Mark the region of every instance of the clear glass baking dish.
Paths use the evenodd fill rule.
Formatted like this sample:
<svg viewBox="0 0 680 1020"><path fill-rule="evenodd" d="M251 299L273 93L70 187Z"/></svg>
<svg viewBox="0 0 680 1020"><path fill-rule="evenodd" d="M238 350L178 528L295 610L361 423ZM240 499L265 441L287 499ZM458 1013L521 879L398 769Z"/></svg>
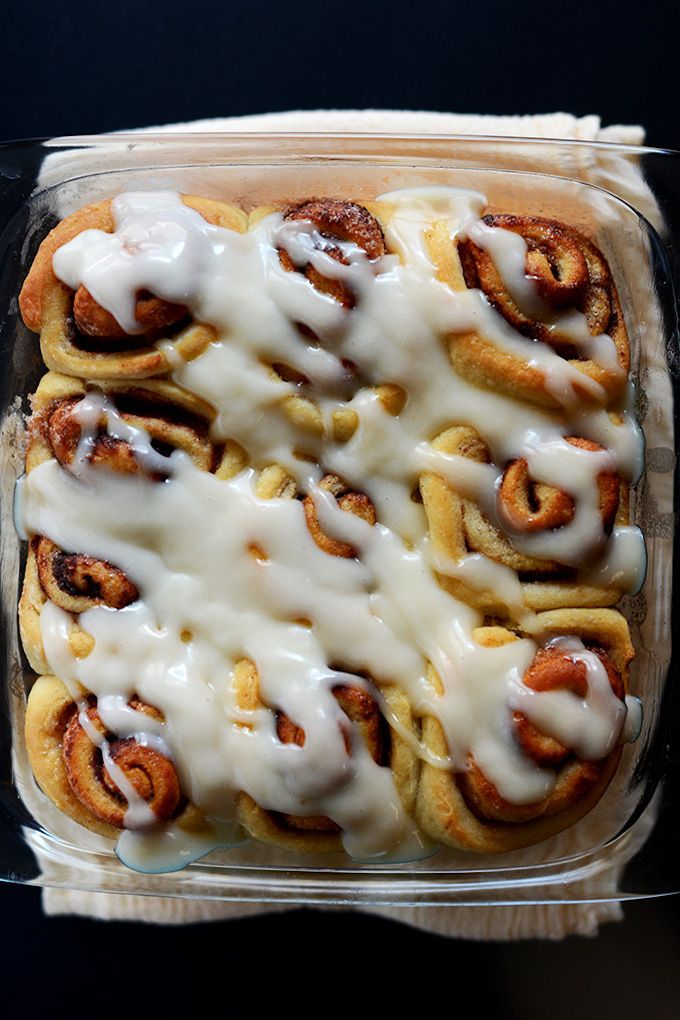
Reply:
<svg viewBox="0 0 680 1020"><path fill-rule="evenodd" d="M11 143L0 148L0 320L2 356L0 412L2 649L3 682L0 703L0 878L29 884L155 895L309 904L512 904L534 902L576 902L651 896L680 891L680 717L677 692L672 691L671 636L677 611L673 577L675 517L675 390L678 378L677 287L680 226L680 154L665 150L586 142L470 137L269 134L132 135ZM214 853L178 873L149 875L132 872L119 862L108 842L64 818L36 789L21 737L27 689L32 677L18 640L17 603L25 553L12 525L13 489L22 468L22 414L43 370L35 336L25 329L18 314L17 295L38 243L56 220L79 206L125 189L170 189L218 198L247 208L314 194L369 200L386 191L428 184L456 185L484 191L492 207L560 218L597 238L609 258L630 331L638 413L647 445L645 473L634 495L634 519L645 532L649 567L642 592L623 601L637 651L632 687L644 702L644 727L637 742L627 746L617 776L594 811L572 829L536 847L492 857L442 850L423 861L398 865L360 865L335 856L304 857L254 844Z"/></svg>

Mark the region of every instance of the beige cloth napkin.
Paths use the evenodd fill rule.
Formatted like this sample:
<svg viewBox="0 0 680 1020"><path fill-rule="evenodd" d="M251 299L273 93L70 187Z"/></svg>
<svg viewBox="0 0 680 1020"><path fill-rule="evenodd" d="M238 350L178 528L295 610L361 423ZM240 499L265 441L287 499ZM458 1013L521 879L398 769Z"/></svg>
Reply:
<svg viewBox="0 0 680 1020"><path fill-rule="evenodd" d="M188 123L143 129L167 132L197 131L206 132L307 132L374 133L513 136L591 141L605 141L637 145L644 143L644 130L641 126L619 125L603 127L599 116L591 115L580 117L565 113L512 116L461 114L438 112L368 109L364 110L307 110L199 120Z"/></svg>
<svg viewBox="0 0 680 1020"><path fill-rule="evenodd" d="M143 130L227 132L293 131L495 135L616 142L639 146L644 140L644 129L638 126L602 126L598 115L578 117L565 113L519 116L499 116L389 110L314 110L203 120ZM619 902L601 902L570 904L545 903L516 906L402 907L370 906L355 908L443 935L478 940L503 940L537 938L558 939L570 934L595 935L601 923L623 919ZM293 908L289 905L240 903L90 892L48 887L43 890L43 908L47 915L72 914L107 920L141 921L162 924L182 924L238 918ZM605 878L605 892L616 895L618 870ZM603 879L599 875L591 889L602 895ZM567 833L562 837L565 856L569 853L571 836ZM53 171L47 169L42 179L59 175ZM588 881L581 886L582 895L588 895ZM608 172L603 162L601 176Z"/></svg>

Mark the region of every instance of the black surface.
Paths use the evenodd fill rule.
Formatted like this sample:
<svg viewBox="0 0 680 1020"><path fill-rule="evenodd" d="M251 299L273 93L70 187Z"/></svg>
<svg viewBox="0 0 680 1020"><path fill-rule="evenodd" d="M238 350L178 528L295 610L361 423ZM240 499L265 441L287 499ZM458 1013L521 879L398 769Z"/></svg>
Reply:
<svg viewBox="0 0 680 1020"><path fill-rule="evenodd" d="M599 113L604 122L644 123L652 144L680 147L680 120L677 97L678 17L676 0L610 0L581 4L519 3L515 0L426 0L422 2L351 0L331 5L321 2L276 3L271 0L203 0L182 4L168 0L119 0L114 4L74 0L65 4L8 0L0 46L2 93L0 135L6 138L102 131L197 118L296 108L361 107L429 109L505 114L565 110L576 114Z"/></svg>
<svg viewBox="0 0 680 1020"><path fill-rule="evenodd" d="M384 919L341 912L295 911L258 918L174 928L68 918L42 919L35 888L0 887L0 928L5 928L0 973L6 1015L14 1018L52 1016L59 1001L76 1010L75 1016L122 1017L131 1009L134 1016L176 1016L180 1002L190 1003L190 1017L207 1013L228 1017L258 1015L263 1009L277 1017L329 1016L338 1009L346 1018L465 1015L514 1020L677 1020L680 1009L680 932L677 899L628 904L625 923L605 925L597 939L571 937L563 942L476 943L440 938Z"/></svg>
<svg viewBox="0 0 680 1020"><path fill-rule="evenodd" d="M412 3L277 4L263 0L177 4L161 0L52 4L31 2L5 4L1 48L0 138L101 131L203 117L297 108L338 107L397 107L496 113L564 111L600 114L604 123L644 123L650 143L680 148L678 96L678 19L674 0L641 4L628 1L584 5L522 4L516 0ZM572 938L560 943L480 944L440 939L382 920L348 914L301 911L264 918L178 929L41 917L38 890L0 884L0 978L6 1015L14 1017L52 1016L60 1001L103 1018L128 1010L157 1016L189 995L193 1014L210 1006L231 1017L271 1006L281 1016L304 1012L326 1013L337 1004L346 1015L414 1011L429 1015L461 1011L467 989L491 1017L559 1020L563 1017L662 1020L680 1015L680 911L677 898L628 904L624 923L606 926L595 940Z"/></svg>

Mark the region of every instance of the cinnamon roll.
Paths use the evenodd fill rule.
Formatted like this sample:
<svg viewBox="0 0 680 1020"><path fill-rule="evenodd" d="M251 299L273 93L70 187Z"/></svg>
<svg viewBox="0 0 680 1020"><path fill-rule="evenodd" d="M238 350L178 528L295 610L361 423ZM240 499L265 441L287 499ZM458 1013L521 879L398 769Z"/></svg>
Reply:
<svg viewBox="0 0 680 1020"><path fill-rule="evenodd" d="M139 594L137 588L120 569L105 561L79 553L66 553L53 542L41 536L32 541L32 550L36 559L39 582L46 597L68 613L80 614L100 604L113 609L122 609L136 600Z"/></svg>
<svg viewBox="0 0 680 1020"><path fill-rule="evenodd" d="M625 717L624 701L628 686L629 666L634 654L627 623L619 613L610 609L571 609L540 613L538 619L544 637L522 678L523 699L507 705L508 724L517 754L546 775L546 794L535 801L505 797L471 753L463 770L453 772L424 762L418 788L417 817L424 830L443 844L483 853L498 853L536 844L567 828L590 811L601 798L617 768L621 755L621 733L619 721L618 742L597 756L556 736L558 711L546 712L540 723L530 719L518 705L527 705L533 693L572 695L575 704L589 696L609 701L613 716ZM474 641L488 649L518 641L518 634L499 625L478 627L473 634ZM432 717L425 717L422 726L423 741L433 754L445 759L450 750L440 723ZM442 690L439 676L431 669L430 680L435 689ZM578 746L577 727L573 728L572 741Z"/></svg>
<svg viewBox="0 0 680 1020"><path fill-rule="evenodd" d="M178 449L188 455L200 470L219 471L222 449L211 441L208 432L215 412L207 403L167 380L148 380L136 383L108 380L92 382L50 372L43 377L32 399L32 414L28 423L27 472L54 456L65 469L73 471L76 454L88 463L124 474L148 473L160 477L169 472L169 456ZM141 447L135 452L134 430L147 437L146 442L159 456L156 471L149 460L145 466ZM88 395L100 400L101 406L89 407L83 403ZM168 460L167 472L160 459L164 455ZM85 445L79 452L79 445L85 434Z"/></svg>
<svg viewBox="0 0 680 1020"><path fill-rule="evenodd" d="M32 669L42 674L48 667L44 648L40 621L45 605L49 602L68 613L77 616L96 606L106 606L111 609L120 610L135 602L139 596L138 588L132 579L114 563L77 552L66 551L44 536L34 536L30 541L19 607L19 621L23 647ZM91 637L76 624L68 639L74 655L82 657L90 653L93 645Z"/></svg>
<svg viewBox="0 0 680 1020"><path fill-rule="evenodd" d="M153 826L160 823L172 821L184 826L196 826L199 814L182 793L179 776L172 761L148 742L141 743L131 737L118 738L106 731L92 697L78 705L61 680L52 675L40 676L32 688L28 699L25 724L26 747L33 772L39 785L57 807L75 821L93 831L112 838L123 828ZM140 731L143 732L145 716L162 724L162 714L133 696L127 708L138 714Z"/></svg>
<svg viewBox="0 0 680 1020"><path fill-rule="evenodd" d="M600 607L614 605L627 590L616 583L595 584L587 572L588 559L579 568L554 558L531 554L530 549L518 546L519 536L552 535L574 522L576 510L575 499L569 492L531 479L526 459L515 458L502 467L492 506L485 506L476 500L460 495L452 484L440 475L428 471L420 477L420 489L435 553L449 563L458 564L467 556L477 554L518 574L524 604L533 611L580 606ZM600 553L615 525L627 525L629 518L628 486L613 469L597 473L602 544L592 551L591 562ZM480 464L491 463L489 450L476 430L468 426L452 426L434 439L432 448L443 454L463 457ZM443 571L438 575L442 586L464 602L489 614L503 616L507 608L490 585L475 588L462 576L450 576ZM574 447L592 453L604 453L597 443L579 436L567 436L564 441ZM577 534L574 549L579 554Z"/></svg>
<svg viewBox="0 0 680 1020"><path fill-rule="evenodd" d="M480 290L488 302L511 328L537 345L546 345L571 371L568 379L578 400L605 402L624 391L630 362L629 341L617 289L605 257L593 241L574 228L547 218L504 214L486 214L476 232L452 244L445 224L436 224L428 235L429 249L440 279L456 291ZM484 326L478 331L449 334L450 361L457 372L472 383L549 407L560 407L566 398L557 392L556 376L564 374L557 363L543 367L528 348L525 355L484 333ZM509 233L525 241L526 251L523 273L509 267L503 246ZM503 243L497 247L492 242L493 236ZM579 373L588 378L579 381Z"/></svg>
<svg viewBox="0 0 680 1020"><path fill-rule="evenodd" d="M388 724L374 695L357 679L357 685L345 680L332 686L332 694L343 713L358 733L374 762L393 771L396 787L405 809L410 812L414 807L418 765L412 746ZM248 833L261 841L290 849L311 852L339 851L342 847L340 826L328 817L316 815L296 815L264 809L248 793L239 794L239 820ZM341 510L360 517L372 526L376 521L375 508L366 494L352 491L338 476L327 474L320 480L319 487L333 496ZM236 704L242 711L252 713L263 707L257 668L249 659L243 659L236 664L233 681ZM306 525L316 545L331 557L352 558L358 554L354 547L326 533L321 527L313 498L307 495L302 500ZM270 465L261 472L257 484L257 496L262 499L293 499L299 495L294 481L279 465ZM387 714L397 726L415 736L416 730L407 696L393 684L381 685L380 693ZM304 747L306 732L280 709L274 707L275 733L279 743ZM345 751L348 757L352 755L351 729L342 722ZM264 551L254 548L250 551L256 558L267 559Z"/></svg>
<svg viewBox="0 0 680 1020"><path fill-rule="evenodd" d="M417 760L410 745L387 722L375 697L368 688L345 681L332 687L332 693L346 720L340 723L348 762L352 757L353 731L361 739L375 764L391 770L396 788L405 810L410 813L414 808L418 770ZM260 841L292 850L313 853L337 852L342 849L342 829L332 818L314 814L300 815L265 809L243 791L238 797L239 822L249 834ZM257 669L248 659L237 664L234 674L234 684L238 705L246 713L262 707ZM407 697L395 685L381 687L381 697L390 718L404 730L415 735L415 727ZM280 744L304 747L306 736L304 730L279 709L273 709L275 734Z"/></svg>
<svg viewBox="0 0 680 1020"><path fill-rule="evenodd" d="M499 502L502 516L506 519L519 531L532 532L556 529L571 523L575 516L574 499L565 491L543 483L532 481L528 464L524 458L518 458L509 462L505 467L499 488ZM615 471L600 471L595 478L599 494L599 508L604 532L610 534L616 520L620 499L621 481ZM565 441L575 447L591 452L605 452L598 444L582 437L567 436Z"/></svg>
<svg viewBox="0 0 680 1020"><path fill-rule="evenodd" d="M331 474L325 474L318 483L319 489L332 495L340 510L360 518L370 525L375 525L377 518L375 507L368 496L362 492L354 491L338 476ZM357 551L352 545L333 536L324 531L319 521L316 505L311 495L300 496L307 528L316 545L324 552L331 556L343 558L353 558L357 556ZM257 482L256 493L261 499L284 498L294 498L300 495L295 482L286 471L277 465L270 465L261 472Z"/></svg>
<svg viewBox="0 0 680 1020"><path fill-rule="evenodd" d="M189 360L217 338L217 331L211 323L193 321L190 311L185 305L166 300L145 288L136 292L133 312L134 328L126 328L81 284L74 289L61 280L55 272L54 258L60 250L89 231L112 234L116 227L112 202L107 200L80 209L59 223L42 242L20 293L19 302L24 324L39 335L43 360L49 369L78 377L93 379L138 379L164 375L171 369L170 349L174 349L174 356ZM195 210L207 223L238 232L246 230L247 216L235 207L206 198L184 195L182 201L186 207ZM165 340L169 347L158 345Z"/></svg>

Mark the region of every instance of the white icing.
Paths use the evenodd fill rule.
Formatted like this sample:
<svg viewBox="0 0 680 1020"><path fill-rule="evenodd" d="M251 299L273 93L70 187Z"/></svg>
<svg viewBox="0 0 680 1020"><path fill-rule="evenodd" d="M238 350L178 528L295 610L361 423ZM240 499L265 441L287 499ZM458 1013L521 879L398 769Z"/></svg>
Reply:
<svg viewBox="0 0 680 1020"><path fill-rule="evenodd" d="M121 861L132 869L149 874L166 873L180 870L217 848L228 848L240 846L246 841L238 827L230 823L213 824L202 830L195 831L183 828L176 823L169 822L151 829L139 830L127 829L122 832L116 844L116 852Z"/></svg>
<svg viewBox="0 0 680 1020"><path fill-rule="evenodd" d="M632 695L627 695L625 700L626 710L626 716L621 738L621 743L630 743L636 741L641 733L643 722L643 711L640 699Z"/></svg>
<svg viewBox="0 0 680 1020"><path fill-rule="evenodd" d="M479 553L469 554L458 560L453 560L442 553L430 553L429 560L430 564L440 575L461 580L476 592L492 592L500 605L504 606L509 618L521 624L524 629L531 632L531 613L527 609L518 575L514 570Z"/></svg>
<svg viewBox="0 0 680 1020"><path fill-rule="evenodd" d="M605 550L601 557L586 570L582 572L581 578L583 582L603 587L612 586L633 595L638 593L644 581L646 566L646 553L643 535L637 526L616 526L609 539Z"/></svg>
<svg viewBox="0 0 680 1020"><path fill-rule="evenodd" d="M509 230L489 226L481 219L471 224L467 231L467 237L479 248L489 253L498 272L514 302L527 316L544 321L550 317L552 310L549 304L541 298L536 286L536 282L526 272L527 243L521 235Z"/></svg>
<svg viewBox="0 0 680 1020"><path fill-rule="evenodd" d="M125 572L139 589L140 600L122 610L91 608L77 622L96 642L88 657L76 659L67 640L72 618L49 602L40 616L48 664L77 698L94 693L109 731L150 743L174 761L185 794L204 812L211 834L193 838L171 826L159 834L124 833L118 848L122 857L152 871L154 854L168 867L173 845L182 861L234 840L235 796L245 790L264 808L299 815L327 814L342 827L345 848L357 859L408 859L428 849L403 809L390 769L376 765L331 692L340 683L368 686L384 706L381 693L355 674L366 671L378 685L395 683L407 694L415 715L433 715L442 723L450 753L444 762L417 750L440 767L464 770L471 754L505 799L528 804L550 793L555 774L529 760L513 737L509 718L514 705L592 757L605 757L624 729L625 706L604 689L600 661L581 647L573 650L587 665L589 695L576 710L567 692L530 693L521 680L537 649L530 637L495 648L482 647L471 636L483 617L441 589L434 571L492 590L528 634L535 629L515 573L476 554L454 563L431 551L423 507L410 498L423 471L435 472L498 522L497 488L506 462L524 456L532 477L568 490L577 508L571 524L539 535L512 535L512 542L530 554L579 566L597 559L596 576L631 586L639 581L641 546L620 528L608 541L599 515L596 477L604 469L635 477L641 457L640 435L628 411L616 426L604 408L575 406L573 384L590 385L586 377L547 347L517 335L477 291L454 292L437 279L426 248L424 227L437 219L477 237L484 198L476 193L433 187L382 196L391 212L385 234L390 254L372 261L354 243L340 242L345 264L328 255L328 243L311 224L269 215L245 235L211 226L173 194L127 193L113 200L114 234L86 231L55 253L54 272L73 289L83 284L128 332L135 332L134 297L141 288L187 306L194 318L214 325L220 338L186 366L174 355L174 381L214 406L213 440L237 440L253 465L226 482L201 471L179 450L168 459L155 452L145 431L129 426L105 397L90 392L74 411L83 429L70 472L51 461L34 468L18 490L15 517L23 535L44 534L63 548L108 560ZM474 330L541 368L564 404L561 412L545 411L471 386L452 371L442 336ZM313 497L322 530L355 547L357 559L331 557L315 546L298 500L257 498L257 470L279 464ZM141 466L167 481L94 469L87 458L103 418L109 434L130 443ZM490 464L434 450L430 441L453 422L473 426L489 446ZM343 511L317 483L328 470L371 497L380 522L373 526ZM349 311L280 264L278 248L350 288L357 304ZM232 675L243 658L257 666L262 707L246 714L237 704ZM294 395L313 400L324 427L309 429L290 418L287 400ZM514 240L501 270L530 304L532 284L519 281L521 251ZM304 746L283 743L276 737L275 710L281 710L306 732ZM333 441L332 421L339 410L354 412L359 426L346 443ZM375 387L395 383L406 396L397 415L387 412ZM160 726L125 707L132 692L164 713ZM310 381L301 388L271 376L274 364L290 365ZM595 438L607 451L587 452L564 441L569 434ZM427 682L428 661L442 679L442 695ZM311 343L294 324L309 326L319 340Z"/></svg>

